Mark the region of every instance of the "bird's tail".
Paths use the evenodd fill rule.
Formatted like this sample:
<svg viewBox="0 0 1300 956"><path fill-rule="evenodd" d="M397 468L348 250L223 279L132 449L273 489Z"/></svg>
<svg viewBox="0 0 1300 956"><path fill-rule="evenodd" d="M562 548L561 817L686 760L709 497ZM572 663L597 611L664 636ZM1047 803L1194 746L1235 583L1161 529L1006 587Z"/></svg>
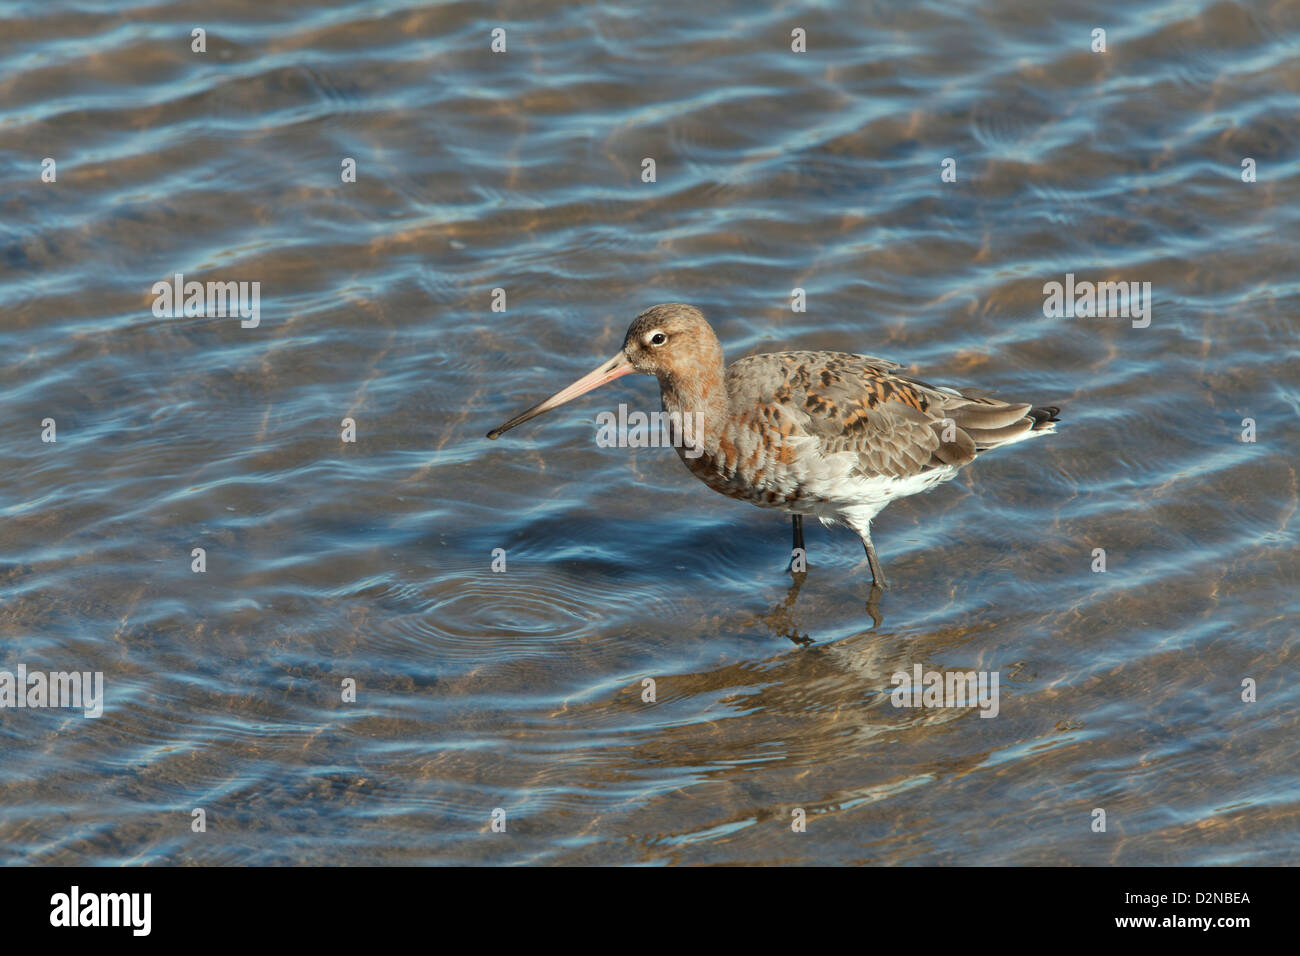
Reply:
<svg viewBox="0 0 1300 956"><path fill-rule="evenodd" d="M1054 431L1053 424L1059 421L1060 408L1055 406L1032 407L1028 413L1028 417L1032 418L1034 423L1031 430L1036 431Z"/></svg>
<svg viewBox="0 0 1300 956"><path fill-rule="evenodd" d="M936 457L948 464L961 464L974 458L977 454L1043 433L1053 433L1060 409L1054 406L1033 406L1027 403L1006 403L975 390L966 390L957 398L948 399L943 409L944 419L933 424L941 439L940 447L935 453ZM956 440L948 443L943 429L949 420L957 426Z"/></svg>

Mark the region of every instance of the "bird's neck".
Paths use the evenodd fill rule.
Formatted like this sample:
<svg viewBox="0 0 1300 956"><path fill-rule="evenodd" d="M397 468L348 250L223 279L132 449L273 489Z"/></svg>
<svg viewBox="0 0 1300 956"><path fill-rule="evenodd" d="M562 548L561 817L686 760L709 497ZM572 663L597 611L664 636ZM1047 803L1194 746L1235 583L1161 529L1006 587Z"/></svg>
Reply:
<svg viewBox="0 0 1300 956"><path fill-rule="evenodd" d="M719 353L716 363L695 370L695 374L666 376L660 378L661 398L664 410L681 416L686 442L702 449L710 455L715 454L727 423L729 402L721 356Z"/></svg>

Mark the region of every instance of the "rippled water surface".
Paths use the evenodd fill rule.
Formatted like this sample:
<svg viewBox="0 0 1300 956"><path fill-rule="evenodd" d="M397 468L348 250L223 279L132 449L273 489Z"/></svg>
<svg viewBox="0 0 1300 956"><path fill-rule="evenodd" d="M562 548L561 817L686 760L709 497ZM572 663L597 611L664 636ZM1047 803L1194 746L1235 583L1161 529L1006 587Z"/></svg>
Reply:
<svg viewBox="0 0 1300 956"><path fill-rule="evenodd" d="M1255 2L633 3L57 3L0 1L0 669L102 671L104 716L57 709L0 709L0 861L50 863L1290 863L1300 854L1297 499L1300 4ZM658 407L653 379L628 377L491 443L484 432L615 352L631 317L653 303L678 300L705 310L731 358L789 347L857 351L898 359L924 379L1064 408L1057 435L993 452L935 491L890 505L873 528L891 582L873 622L861 547L851 532L808 525L809 574L790 577L788 519L711 493L667 449L598 447L597 412ZM1042 285L1065 278L1151 282L1151 321L1045 317ZM261 282L259 326L228 317L155 317L151 287L172 277ZM893 707L892 673L923 669L999 673L1000 712ZM790 51L792 29L807 30L808 53Z"/></svg>

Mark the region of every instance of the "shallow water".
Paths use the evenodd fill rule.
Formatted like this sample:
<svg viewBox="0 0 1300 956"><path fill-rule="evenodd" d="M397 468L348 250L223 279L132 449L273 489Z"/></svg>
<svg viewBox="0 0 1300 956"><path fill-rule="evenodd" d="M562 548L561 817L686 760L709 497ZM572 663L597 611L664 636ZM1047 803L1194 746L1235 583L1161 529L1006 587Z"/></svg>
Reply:
<svg viewBox="0 0 1300 956"><path fill-rule="evenodd" d="M103 671L105 712L0 709L0 861L50 863L1294 863L1300 850L1297 500L1300 5L1290 1L751 5L279 3L145 4L0 2L0 428L7 456L0 498L0 669ZM613 354L635 312L670 299L696 303L711 319L731 358L787 347L860 351L901 360L925 379L1063 407L1059 434L992 453L937 490L890 505L873 528L891 583L873 623L860 545L850 532L807 526L811 573L792 588L787 519L711 493L664 448L598 448L597 412L658 406L654 381L633 376L489 443L485 431ZM916 666L1000 674L1000 712L893 707L890 675ZM187 279L261 282L261 320L154 317L152 285L180 271ZM1151 282L1151 321L1045 317L1042 285L1065 278ZM792 28L807 29L809 53L789 52ZM208 29L207 54L190 52L193 26ZM495 26L507 28L507 54L487 50ZM1093 28L1107 29L1107 53L1089 51ZM340 182L343 157L357 159L357 182ZM642 158L657 159L657 183L641 182ZM42 158L57 160L57 182L40 182ZM943 158L956 158L957 182L940 182ZM1258 182L1241 182L1242 158L1257 161Z"/></svg>

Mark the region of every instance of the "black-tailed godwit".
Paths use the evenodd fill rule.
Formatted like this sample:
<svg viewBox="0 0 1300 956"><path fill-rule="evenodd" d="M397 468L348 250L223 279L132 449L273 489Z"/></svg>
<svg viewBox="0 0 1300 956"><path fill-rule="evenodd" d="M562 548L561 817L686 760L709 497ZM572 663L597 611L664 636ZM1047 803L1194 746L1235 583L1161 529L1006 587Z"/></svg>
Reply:
<svg viewBox="0 0 1300 956"><path fill-rule="evenodd" d="M900 363L864 355L823 351L792 351L751 356L724 367L722 347L709 324L694 306L670 302L645 310L631 323L621 350L586 376L489 432L489 439L632 371L658 377L663 410L702 424L693 448L677 442L677 452L693 475L721 494L792 515L795 548L803 548L802 516L816 516L825 525L844 524L861 536L875 585L887 586L870 534L870 522L892 499L921 492L951 478L984 451L1053 431L1059 408L997 400L977 390L934 386L905 374Z"/></svg>

